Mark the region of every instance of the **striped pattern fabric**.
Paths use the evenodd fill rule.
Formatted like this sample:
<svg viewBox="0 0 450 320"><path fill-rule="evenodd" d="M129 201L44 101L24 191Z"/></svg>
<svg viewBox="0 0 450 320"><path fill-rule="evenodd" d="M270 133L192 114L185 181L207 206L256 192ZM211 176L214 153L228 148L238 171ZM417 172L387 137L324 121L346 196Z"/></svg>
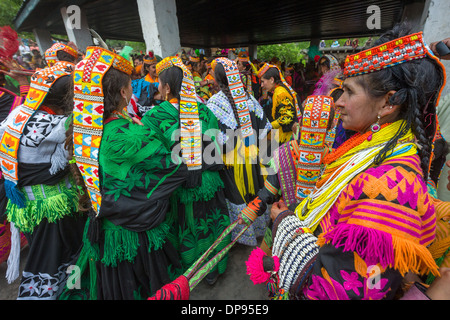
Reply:
<svg viewBox="0 0 450 320"><path fill-rule="evenodd" d="M427 187L422 178L419 159L417 155L385 161L381 166L370 168L356 177L342 192L330 213L334 225L332 229L322 234L319 241L322 244L330 242L337 247L344 247L344 251L350 250L355 251L368 264L381 262L382 267L392 266L402 272L414 271L420 273L431 271L436 271L436 267L426 246L430 245L435 238L436 222L435 209L431 197L427 191Z"/></svg>

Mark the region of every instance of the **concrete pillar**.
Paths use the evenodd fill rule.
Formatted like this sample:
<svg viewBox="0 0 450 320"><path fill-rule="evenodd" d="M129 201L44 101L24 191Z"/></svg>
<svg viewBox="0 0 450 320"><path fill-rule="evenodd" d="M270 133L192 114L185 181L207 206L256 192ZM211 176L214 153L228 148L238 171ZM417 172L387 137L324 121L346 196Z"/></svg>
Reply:
<svg viewBox="0 0 450 320"><path fill-rule="evenodd" d="M50 48L53 44L53 39L52 41L51 35L49 31L44 29L40 29L34 28L33 31L35 38L41 52L41 54L44 54L46 50Z"/></svg>
<svg viewBox="0 0 450 320"><path fill-rule="evenodd" d="M450 1L446 0L432 0L429 6L428 18L425 23L423 31L424 33L424 39L428 44L434 42L450 37L450 29L448 21L448 15L450 11ZM438 116L441 126L442 133L446 141L450 144L450 64L450 60L441 60L445 67L447 72L447 84L443 91L440 104L438 107ZM448 167L444 165L444 169L442 170L440 182L438 190L438 198L444 201L450 201L450 191L447 190ZM450 160L450 155L448 155L447 160Z"/></svg>
<svg viewBox="0 0 450 320"><path fill-rule="evenodd" d="M92 35L91 35L85 13L77 6L73 5L68 7L61 7L61 14L66 30L69 40L70 41L74 42L80 51L85 52L87 47L93 45Z"/></svg>
<svg viewBox="0 0 450 320"><path fill-rule="evenodd" d="M164 58L168 56L174 55L179 52L181 48L177 15L176 0L137 0L137 1L144 40L148 51L153 50L154 54Z"/></svg>
<svg viewBox="0 0 450 320"><path fill-rule="evenodd" d="M248 46L249 56L251 60L257 59L257 45L250 45Z"/></svg>

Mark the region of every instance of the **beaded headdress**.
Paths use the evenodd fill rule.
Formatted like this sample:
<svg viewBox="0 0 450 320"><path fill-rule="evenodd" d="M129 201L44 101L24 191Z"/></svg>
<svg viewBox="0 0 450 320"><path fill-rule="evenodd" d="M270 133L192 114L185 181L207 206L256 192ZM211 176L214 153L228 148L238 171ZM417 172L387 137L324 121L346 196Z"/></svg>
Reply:
<svg viewBox="0 0 450 320"><path fill-rule="evenodd" d="M12 120L6 123L6 130L1 138L0 149L1 168L5 182L5 190L7 195L11 202L21 207L25 205L23 196L17 188L18 178L18 153L21 137L28 121L39 108L53 85L60 77L71 75L74 69L74 64L69 62L61 61L52 66L40 70L33 74L31 78L30 89L25 99L24 103L16 108L17 112Z"/></svg>
<svg viewBox="0 0 450 320"><path fill-rule="evenodd" d="M433 60L437 64L438 68L441 72L441 86L434 102L435 110L427 110L427 116L432 115L434 120L426 129L428 136L433 138L433 144L436 139L437 127L437 118L436 107L438 106L441 95L446 83L446 74L445 67L433 53L425 43L423 39L423 32L419 32L396 39L347 57L345 62L344 71L344 77L352 77L370 73L382 70L386 68L393 67L403 63L418 59L428 58Z"/></svg>
<svg viewBox="0 0 450 320"><path fill-rule="evenodd" d="M243 51L238 54L238 60L244 62L249 62L250 60L249 56L247 52L246 52Z"/></svg>
<svg viewBox="0 0 450 320"><path fill-rule="evenodd" d="M235 62L230 60L226 58L221 57L214 60L212 66L214 71L217 64L221 64L223 67L227 76L228 84L232 97L235 103L238 114L241 131L244 138L249 137L253 135L253 129L249 110L247 100L247 96L245 88L242 83L239 71Z"/></svg>
<svg viewBox="0 0 450 320"><path fill-rule="evenodd" d="M334 102L332 97L319 95L317 96L310 96L306 98L301 126L297 167L296 197L298 202L304 199L314 190L316 182L320 176L322 160L327 141L327 130L332 108L334 108Z"/></svg>
<svg viewBox="0 0 450 320"><path fill-rule="evenodd" d="M147 56L143 59L144 64L150 65L155 64L157 63L157 59L153 52L154 51L149 51Z"/></svg>
<svg viewBox="0 0 450 320"><path fill-rule="evenodd" d="M77 166L83 177L93 208L98 216L101 205L101 200L99 176L99 167L98 158L103 129L104 97L102 82L104 76L111 67L130 75L131 75L133 68L130 62L124 58L106 49L99 47L88 47L85 58L77 64L74 73L74 87L73 132L74 156Z"/></svg>
<svg viewBox="0 0 450 320"><path fill-rule="evenodd" d="M45 55L45 59L49 67L53 66L55 63L59 61L57 54L60 50L67 53L74 57L74 59L78 57L78 53L75 49L68 45L61 43L55 43L50 48L46 50Z"/></svg>
<svg viewBox="0 0 450 320"><path fill-rule="evenodd" d="M182 156L187 165L188 170L197 170L202 168L202 143L201 132L202 134L201 123L199 117L197 99L193 77L191 73L179 57L175 56L172 57L168 57L160 61L156 66L156 71L159 76L163 71L172 67L179 67L183 72L183 77L180 94L180 114L181 144Z"/></svg>
<svg viewBox="0 0 450 320"><path fill-rule="evenodd" d="M189 56L189 61L191 62L195 62L193 63L197 62L200 62L200 57L194 56Z"/></svg>
<svg viewBox="0 0 450 320"><path fill-rule="evenodd" d="M296 92L294 91L284 78L284 77L278 66L269 64L268 63L264 63L262 67L258 70L257 74L259 78L263 77L264 74L271 68L275 68L279 71L280 78L283 84L289 91L294 100L294 104L296 109L297 117L299 120L302 117L300 108L299 108L297 96Z"/></svg>

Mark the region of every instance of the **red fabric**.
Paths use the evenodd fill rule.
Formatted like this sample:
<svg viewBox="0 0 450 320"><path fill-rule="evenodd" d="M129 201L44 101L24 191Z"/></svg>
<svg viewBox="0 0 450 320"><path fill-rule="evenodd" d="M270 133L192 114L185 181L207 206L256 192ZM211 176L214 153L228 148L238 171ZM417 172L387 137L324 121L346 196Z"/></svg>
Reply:
<svg viewBox="0 0 450 320"><path fill-rule="evenodd" d="M164 286L159 290L151 297L147 300L189 300L190 292L188 279L183 275L172 282Z"/></svg>

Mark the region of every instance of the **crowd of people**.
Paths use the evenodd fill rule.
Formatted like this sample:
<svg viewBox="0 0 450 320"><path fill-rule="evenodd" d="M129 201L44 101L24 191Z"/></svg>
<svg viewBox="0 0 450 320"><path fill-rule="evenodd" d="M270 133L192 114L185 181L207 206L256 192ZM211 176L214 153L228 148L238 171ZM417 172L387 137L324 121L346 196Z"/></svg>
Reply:
<svg viewBox="0 0 450 320"><path fill-rule="evenodd" d="M317 300L382 299L424 300L449 298L450 203L440 200L436 192L439 181L450 184L440 176L450 149L440 130L437 110L446 80L445 68L434 45L426 46L422 33L413 33L403 24L373 40L372 46L341 61L329 53L306 65L287 65L275 57L269 61L254 60L246 51L235 52L235 57L220 54L209 57L185 52L162 58L151 52L136 55L128 46L119 51L95 45L82 52L72 43L57 42L44 53L44 63L21 42L19 52L1 60L0 125L1 184L0 189L0 262L9 264L6 276L10 283L21 277L17 299L85 300L188 299L192 284L205 279L211 286L227 269L229 247L235 243L255 247L247 261L242 262L254 284L267 284L269 299ZM29 252L23 271L19 276L20 250L28 244Z"/></svg>

